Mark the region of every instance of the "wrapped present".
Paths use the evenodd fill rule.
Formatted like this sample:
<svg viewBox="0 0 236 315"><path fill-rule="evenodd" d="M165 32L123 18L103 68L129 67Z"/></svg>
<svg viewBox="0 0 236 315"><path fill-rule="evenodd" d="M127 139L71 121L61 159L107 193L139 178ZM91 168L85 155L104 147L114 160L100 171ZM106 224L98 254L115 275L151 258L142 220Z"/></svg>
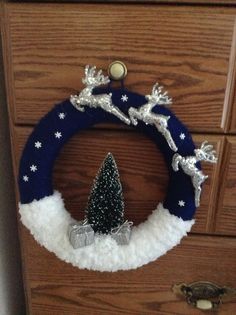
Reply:
<svg viewBox="0 0 236 315"><path fill-rule="evenodd" d="M75 222L70 224L68 230L68 232L69 240L74 249L75 249L90 245L94 242L94 231L90 224L88 224L87 220L77 222L76 220Z"/></svg>
<svg viewBox="0 0 236 315"><path fill-rule="evenodd" d="M131 234L131 227L133 224L133 222L126 220L124 223L119 226L112 229L111 231L111 235L113 239L115 239L118 245L127 245L129 242Z"/></svg>

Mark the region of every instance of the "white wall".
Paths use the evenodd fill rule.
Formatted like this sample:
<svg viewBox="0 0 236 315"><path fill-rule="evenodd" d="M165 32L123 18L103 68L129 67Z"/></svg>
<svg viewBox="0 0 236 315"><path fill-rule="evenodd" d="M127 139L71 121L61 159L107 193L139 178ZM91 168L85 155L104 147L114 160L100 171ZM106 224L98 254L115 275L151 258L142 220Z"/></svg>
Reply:
<svg viewBox="0 0 236 315"><path fill-rule="evenodd" d="M16 212L13 177L12 172L10 147L8 123L7 109L4 92L4 85L2 61L2 50L0 44L0 315L22 315L26 314L24 306L24 296L21 273L21 265L16 217Z"/></svg>

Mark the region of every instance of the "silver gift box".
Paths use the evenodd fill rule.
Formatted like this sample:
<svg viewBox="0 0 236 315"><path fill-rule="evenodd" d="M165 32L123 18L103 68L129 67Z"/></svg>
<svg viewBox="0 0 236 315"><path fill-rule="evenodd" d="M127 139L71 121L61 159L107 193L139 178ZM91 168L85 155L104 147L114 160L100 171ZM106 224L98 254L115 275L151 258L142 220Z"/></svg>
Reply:
<svg viewBox="0 0 236 315"><path fill-rule="evenodd" d="M94 242L94 231L91 226L91 225L88 224L87 221L78 221L80 222L75 222L70 224L68 228L68 232L69 240L74 249L81 248L90 245Z"/></svg>
<svg viewBox="0 0 236 315"><path fill-rule="evenodd" d="M113 239L115 239L118 245L125 245L129 244L130 239L131 235L131 227L133 224L133 222L127 221L126 220L123 224L118 227L112 229L111 231L111 235Z"/></svg>

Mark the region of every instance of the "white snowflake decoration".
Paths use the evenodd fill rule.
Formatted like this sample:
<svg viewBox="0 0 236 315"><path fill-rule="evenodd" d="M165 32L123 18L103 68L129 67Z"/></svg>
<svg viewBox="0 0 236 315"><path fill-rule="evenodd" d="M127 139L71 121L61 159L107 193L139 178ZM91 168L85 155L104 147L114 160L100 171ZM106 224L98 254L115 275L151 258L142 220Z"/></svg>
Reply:
<svg viewBox="0 0 236 315"><path fill-rule="evenodd" d="M121 99L123 102L127 102L128 100L128 96L126 95L122 95Z"/></svg>
<svg viewBox="0 0 236 315"><path fill-rule="evenodd" d="M184 207L185 206L185 202L183 200L179 200L178 204L180 207Z"/></svg>
<svg viewBox="0 0 236 315"><path fill-rule="evenodd" d="M54 132L55 138L60 139L62 137L62 133L58 131L57 131L55 133Z"/></svg>
<svg viewBox="0 0 236 315"><path fill-rule="evenodd" d="M36 172L37 170L37 166L33 164L33 165L30 166L30 169L32 172Z"/></svg>
<svg viewBox="0 0 236 315"><path fill-rule="evenodd" d="M26 175L23 176L23 181L26 182L30 181L29 180L29 177Z"/></svg>
<svg viewBox="0 0 236 315"><path fill-rule="evenodd" d="M38 149L42 147L42 143L38 141L35 142L35 147Z"/></svg>
<svg viewBox="0 0 236 315"><path fill-rule="evenodd" d="M65 117L66 116L64 112L60 112L58 115L59 119L63 120Z"/></svg>

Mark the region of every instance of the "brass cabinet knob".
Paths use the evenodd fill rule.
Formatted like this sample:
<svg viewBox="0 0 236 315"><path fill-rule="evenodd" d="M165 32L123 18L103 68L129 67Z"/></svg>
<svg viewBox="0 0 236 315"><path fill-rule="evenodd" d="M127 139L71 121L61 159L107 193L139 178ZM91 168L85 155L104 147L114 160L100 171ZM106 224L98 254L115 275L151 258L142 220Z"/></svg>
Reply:
<svg viewBox="0 0 236 315"><path fill-rule="evenodd" d="M125 64L123 62L119 61L114 61L109 65L108 70L109 77L114 80L121 80L125 78L127 74L127 68Z"/></svg>
<svg viewBox="0 0 236 315"><path fill-rule="evenodd" d="M215 309L225 300L232 299L230 298L236 297L236 289L227 287L225 286L221 287L211 282L205 281L198 281L200 282L195 282L188 285L184 283L179 284L175 284L172 289L175 294L185 297L187 303L201 310L210 310Z"/></svg>

